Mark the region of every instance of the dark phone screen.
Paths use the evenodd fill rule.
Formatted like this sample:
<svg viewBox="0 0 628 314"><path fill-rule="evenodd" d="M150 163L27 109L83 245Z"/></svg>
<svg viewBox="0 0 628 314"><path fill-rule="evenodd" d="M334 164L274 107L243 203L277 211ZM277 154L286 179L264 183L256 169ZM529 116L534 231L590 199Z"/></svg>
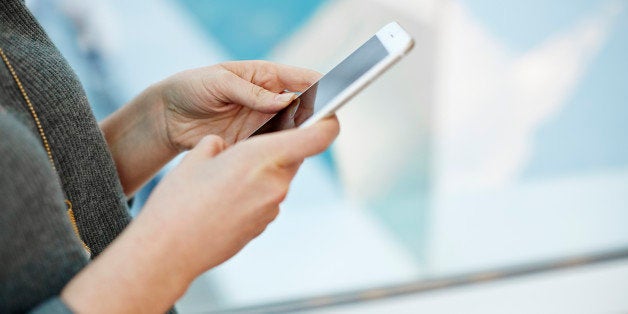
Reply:
<svg viewBox="0 0 628 314"><path fill-rule="evenodd" d="M253 135L255 135L287 129L299 126L311 116L323 108L340 93L357 80L369 70L389 54L377 36L374 36L365 43L344 60L325 75L316 83L310 87L285 108L280 111L271 119L256 131Z"/></svg>

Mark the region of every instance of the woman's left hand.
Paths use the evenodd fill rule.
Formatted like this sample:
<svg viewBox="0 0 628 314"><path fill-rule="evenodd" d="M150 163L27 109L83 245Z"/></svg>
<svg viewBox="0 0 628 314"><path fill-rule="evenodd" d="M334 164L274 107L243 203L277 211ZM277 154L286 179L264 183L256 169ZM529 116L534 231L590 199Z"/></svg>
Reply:
<svg viewBox="0 0 628 314"><path fill-rule="evenodd" d="M286 91L302 91L320 79L320 74L315 71L263 61L239 61L218 64L213 66L184 71L156 84L153 91L158 93L157 101L163 110L163 124L164 140L173 148L180 152L194 147L205 135L212 134L222 137L229 145L247 137L273 114L285 107L297 96L293 93L282 93Z"/></svg>
<svg viewBox="0 0 628 314"><path fill-rule="evenodd" d="M115 163L124 191L127 195L132 195L165 164L181 152L193 148L205 135L219 135L230 145L249 136L273 114L290 104L295 97L294 93L282 93L286 90L293 91L302 91L314 83L320 76L318 72L264 61L239 61L225 63L181 72L151 86L126 105L101 122L100 125Z"/></svg>

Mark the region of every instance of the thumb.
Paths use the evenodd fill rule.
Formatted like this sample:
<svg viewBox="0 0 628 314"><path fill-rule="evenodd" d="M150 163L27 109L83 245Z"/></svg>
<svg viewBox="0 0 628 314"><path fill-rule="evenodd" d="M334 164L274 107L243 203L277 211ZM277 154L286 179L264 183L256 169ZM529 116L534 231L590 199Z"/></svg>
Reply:
<svg viewBox="0 0 628 314"><path fill-rule="evenodd" d="M224 76L225 81L223 85L224 89L219 91L230 101L263 113L275 113L290 104L297 96L293 93L284 93L278 94L265 89L242 78L231 72Z"/></svg>
<svg viewBox="0 0 628 314"><path fill-rule="evenodd" d="M279 165L292 165L308 157L323 152L332 143L339 133L339 125L337 117L333 116L318 122L311 126L304 128L299 128L261 135L254 138L257 142L261 150L271 151L275 161Z"/></svg>

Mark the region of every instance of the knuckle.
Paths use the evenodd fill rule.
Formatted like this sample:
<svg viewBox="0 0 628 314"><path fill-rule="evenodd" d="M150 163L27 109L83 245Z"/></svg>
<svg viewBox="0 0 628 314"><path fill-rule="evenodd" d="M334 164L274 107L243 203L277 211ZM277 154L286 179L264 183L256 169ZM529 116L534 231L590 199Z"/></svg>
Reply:
<svg viewBox="0 0 628 314"><path fill-rule="evenodd" d="M228 97L230 85L229 82L230 78L227 71L219 71L218 73L212 76L203 76L201 79L201 85L203 89L209 97L212 97L220 101L227 101L229 97Z"/></svg>
<svg viewBox="0 0 628 314"><path fill-rule="evenodd" d="M278 204L284 201L287 196L288 192L288 185L283 183L276 184L274 188L273 195L271 200L273 204Z"/></svg>
<svg viewBox="0 0 628 314"><path fill-rule="evenodd" d="M253 238L255 238L262 234L265 230L267 226L265 225L264 225L257 228L253 231Z"/></svg>
<svg viewBox="0 0 628 314"><path fill-rule="evenodd" d="M289 182L286 182L285 176L283 170L271 169L269 167L265 167L259 174L258 179L266 186L264 190L266 191L267 198L266 199L266 204L269 205L275 206L281 203L286 197L288 192L289 186Z"/></svg>
<svg viewBox="0 0 628 314"><path fill-rule="evenodd" d="M269 223L275 220L279 214L280 212L280 208L279 206L275 206L274 208L273 206L271 210L269 210L268 217L269 218L268 223Z"/></svg>
<svg viewBox="0 0 628 314"><path fill-rule="evenodd" d="M267 73L271 72L274 68L273 63L269 61L265 60L255 60L254 63L255 67L259 69L265 73Z"/></svg>
<svg viewBox="0 0 628 314"><path fill-rule="evenodd" d="M258 75L258 80L261 86L265 86L274 82L279 82L279 74L276 65L272 62L264 60L260 60L257 64L259 74Z"/></svg>
<svg viewBox="0 0 628 314"><path fill-rule="evenodd" d="M251 85L252 93L256 98L259 98L263 96L264 94L264 90L260 87L256 85Z"/></svg>
<svg viewBox="0 0 628 314"><path fill-rule="evenodd" d="M266 161L265 166L269 172L280 173L285 170L286 166L292 163L292 158L288 150L291 149L284 146L276 146L275 149L268 153Z"/></svg>
<svg viewBox="0 0 628 314"><path fill-rule="evenodd" d="M222 151L223 150L225 145L225 141L220 137L212 134L213 135L208 135L203 138L202 140L204 144L205 148L205 152L209 153L213 153Z"/></svg>
<svg viewBox="0 0 628 314"><path fill-rule="evenodd" d="M217 74L217 78L219 82L221 82L225 83L233 79L234 78L234 74L231 72L227 70L220 70Z"/></svg>
<svg viewBox="0 0 628 314"><path fill-rule="evenodd" d="M207 134L209 135L205 135L202 139L202 142L207 143L211 143L216 142L220 139L221 139L220 137L214 134Z"/></svg>

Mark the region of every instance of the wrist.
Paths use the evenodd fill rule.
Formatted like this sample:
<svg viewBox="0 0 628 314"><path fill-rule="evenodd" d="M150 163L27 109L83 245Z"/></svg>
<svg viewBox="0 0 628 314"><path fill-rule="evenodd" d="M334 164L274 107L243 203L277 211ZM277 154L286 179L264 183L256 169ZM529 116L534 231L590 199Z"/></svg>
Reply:
<svg viewBox="0 0 628 314"><path fill-rule="evenodd" d="M124 191L127 195L131 195L138 189L168 162L174 158L180 152L168 141L164 111L164 103L160 95L159 84L150 87L127 104L103 121L100 125L117 168Z"/></svg>
<svg viewBox="0 0 628 314"><path fill-rule="evenodd" d="M175 156L184 151L176 141L172 137L170 134L170 127L167 119L169 119L168 111L171 110L168 106L166 94L169 87L167 81L162 81L149 86L134 102L144 110L149 113L151 119L152 131L158 140L160 145L167 154Z"/></svg>
<svg viewBox="0 0 628 314"><path fill-rule="evenodd" d="M164 312L169 308L184 294L195 275L189 270L183 257L178 254L177 242L173 241L170 233L166 232L165 223L151 216L146 216L131 223L119 237L99 256L76 276L63 290L61 296L68 306L77 312L107 312L126 313L149 312Z"/></svg>

